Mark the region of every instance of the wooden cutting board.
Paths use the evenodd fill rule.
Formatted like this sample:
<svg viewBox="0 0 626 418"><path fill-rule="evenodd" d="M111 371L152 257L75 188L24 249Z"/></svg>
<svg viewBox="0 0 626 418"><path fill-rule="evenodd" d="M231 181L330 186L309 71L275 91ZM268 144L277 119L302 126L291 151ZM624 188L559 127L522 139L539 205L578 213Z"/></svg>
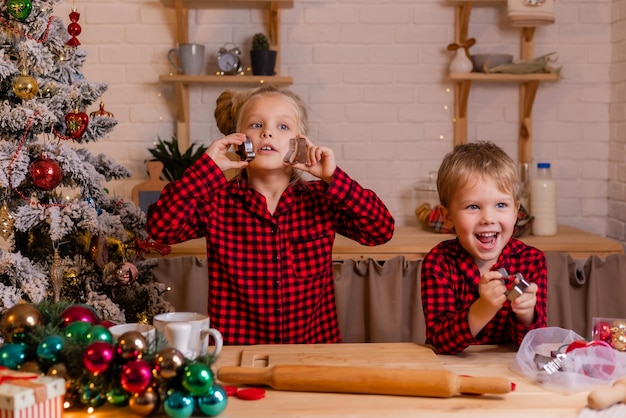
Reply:
<svg viewBox="0 0 626 418"><path fill-rule="evenodd" d="M444 369L443 365L431 349L422 345L411 343L344 343L342 344L309 344L305 345L295 344L252 346L248 347L242 351L240 366L245 367L267 367L279 364L319 365L398 368L438 370Z"/></svg>

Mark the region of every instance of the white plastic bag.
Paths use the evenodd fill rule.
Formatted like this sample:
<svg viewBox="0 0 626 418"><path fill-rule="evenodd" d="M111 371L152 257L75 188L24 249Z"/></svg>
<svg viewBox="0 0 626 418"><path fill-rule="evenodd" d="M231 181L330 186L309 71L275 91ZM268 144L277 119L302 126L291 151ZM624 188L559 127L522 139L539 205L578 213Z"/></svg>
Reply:
<svg viewBox="0 0 626 418"><path fill-rule="evenodd" d="M561 370L550 373L538 366L535 360L536 355L551 357L551 352L560 352L565 353L567 346L576 341L586 340L584 338L572 331L557 327L548 327L529 331L526 335L517 353L516 358L511 366L512 370L522 374L550 390L562 392L589 391L600 385L604 385L616 379L626 375L626 354L606 346L593 346L575 349L566 354L562 361Z"/></svg>

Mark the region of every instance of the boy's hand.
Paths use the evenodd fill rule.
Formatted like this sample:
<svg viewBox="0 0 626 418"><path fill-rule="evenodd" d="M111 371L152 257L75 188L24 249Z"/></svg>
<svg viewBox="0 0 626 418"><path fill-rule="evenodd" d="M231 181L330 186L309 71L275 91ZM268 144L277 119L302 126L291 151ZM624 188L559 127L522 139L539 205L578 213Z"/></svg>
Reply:
<svg viewBox="0 0 626 418"><path fill-rule="evenodd" d="M493 318L498 311L503 305L506 300L505 293L507 289L504 283L502 273L495 271L490 271L482 275L478 286L479 298L471 305L468 315L468 322L472 335L476 336Z"/></svg>
<svg viewBox="0 0 626 418"><path fill-rule="evenodd" d="M336 168L336 162L333 150L327 147L316 146L306 137L307 149L307 160L306 164L298 163L293 166L297 168L319 178L328 184L330 184Z"/></svg>
<svg viewBox="0 0 626 418"><path fill-rule="evenodd" d="M232 169L241 169L247 167L249 163L246 161L242 161L238 160L234 161L228 157L227 153L231 146L237 147L246 141L246 137L245 134L239 133L234 133L223 138L213 141L205 152L216 164L222 172Z"/></svg>
<svg viewBox="0 0 626 418"><path fill-rule="evenodd" d="M507 289L505 282L501 273L496 271L490 271L482 275L478 287L480 297L486 304L494 309L494 314L502 307L506 299L505 293Z"/></svg>
<svg viewBox="0 0 626 418"><path fill-rule="evenodd" d="M530 326L534 321L535 308L537 300L536 295L539 287L534 283L531 283L521 295L514 300L511 304L512 311L516 314L518 322L526 326Z"/></svg>

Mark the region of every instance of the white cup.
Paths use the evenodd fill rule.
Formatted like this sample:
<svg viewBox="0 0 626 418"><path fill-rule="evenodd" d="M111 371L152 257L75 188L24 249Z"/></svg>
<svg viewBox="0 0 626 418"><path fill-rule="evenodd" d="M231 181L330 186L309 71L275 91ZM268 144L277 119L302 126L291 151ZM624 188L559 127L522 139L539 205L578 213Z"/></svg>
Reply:
<svg viewBox="0 0 626 418"><path fill-rule="evenodd" d="M156 329L157 339L157 351L166 347L170 347L175 348L188 358L194 359L208 352L209 342L209 335L213 338L215 344L212 355L216 356L220 353L223 343L223 339L221 333L216 329L210 327L210 318L206 315L194 312L171 312L154 315L153 322Z"/></svg>
<svg viewBox="0 0 626 418"><path fill-rule="evenodd" d="M136 331L140 333L146 340L148 347L154 347L156 342L156 333L154 325L139 323L128 323L124 324L112 325L109 329L115 341L117 341L124 333L132 331Z"/></svg>
<svg viewBox="0 0 626 418"><path fill-rule="evenodd" d="M202 44L189 43L187 44L182 44L177 48L173 48L168 51L167 57L169 62L180 72L186 75L197 75L202 73L205 60L205 48Z"/></svg>

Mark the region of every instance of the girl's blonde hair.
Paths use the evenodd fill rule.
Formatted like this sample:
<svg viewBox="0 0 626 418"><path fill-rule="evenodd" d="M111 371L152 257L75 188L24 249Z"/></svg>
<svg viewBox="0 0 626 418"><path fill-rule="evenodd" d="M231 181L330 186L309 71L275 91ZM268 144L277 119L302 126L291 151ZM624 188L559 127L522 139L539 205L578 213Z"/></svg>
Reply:
<svg viewBox="0 0 626 418"><path fill-rule="evenodd" d="M252 89L238 92L230 91L224 91L217 99L214 114L218 129L222 134L227 135L244 130L240 125L248 107L256 98L268 95L278 95L283 97L293 108L297 118L299 134L303 135L307 135L308 127L308 115L305 104L298 95L289 90L280 88L272 85L265 85Z"/></svg>
<svg viewBox="0 0 626 418"><path fill-rule="evenodd" d="M457 190L465 186L470 181L478 176L494 180L500 192L509 193L514 197L515 202L519 203L521 196L521 184L519 178L517 164L500 147L489 141L480 141L476 142L458 145L449 153L445 157L438 171L437 188L441 205L448 208Z"/></svg>

